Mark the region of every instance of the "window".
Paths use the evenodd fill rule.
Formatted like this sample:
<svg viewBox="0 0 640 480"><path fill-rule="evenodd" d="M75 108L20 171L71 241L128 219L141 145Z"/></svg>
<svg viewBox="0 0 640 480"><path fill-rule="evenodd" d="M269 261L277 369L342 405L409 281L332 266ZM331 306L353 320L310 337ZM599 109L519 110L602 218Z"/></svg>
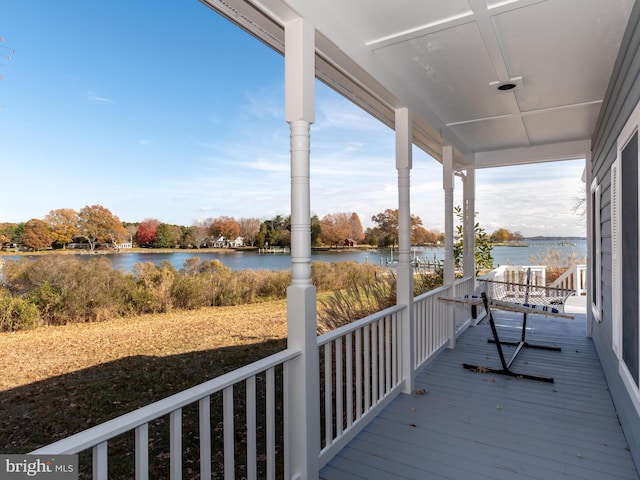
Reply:
<svg viewBox="0 0 640 480"><path fill-rule="evenodd" d="M638 253L640 245L639 218L639 180L638 129L640 121L640 105L639 103L618 138L617 147L617 158L611 170L611 213L612 251L612 347L618 359L620 373L638 412L640 413L640 294L640 262Z"/></svg>
<svg viewBox="0 0 640 480"><path fill-rule="evenodd" d="M590 203L592 224L591 233L591 240L592 250L590 270L591 272L591 281L590 285L591 295L591 307L593 315L597 322L601 321L601 226L601 212L600 207L601 203L600 196L601 189L597 178L592 182L590 191L591 199Z"/></svg>

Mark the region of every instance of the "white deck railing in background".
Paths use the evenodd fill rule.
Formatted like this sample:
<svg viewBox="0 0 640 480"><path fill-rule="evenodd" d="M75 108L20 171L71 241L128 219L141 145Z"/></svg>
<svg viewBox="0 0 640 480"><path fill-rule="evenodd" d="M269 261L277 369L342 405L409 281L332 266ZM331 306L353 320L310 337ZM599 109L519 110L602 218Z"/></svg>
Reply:
<svg viewBox="0 0 640 480"><path fill-rule="evenodd" d="M586 265L571 265L567 271L560 276L560 277L550 284L551 287L556 287L574 291L576 295L586 295L587 291L587 270Z"/></svg>
<svg viewBox="0 0 640 480"><path fill-rule="evenodd" d="M542 286L546 285L546 266L536 265L518 266L506 265L498 268L481 278L505 282L519 284L523 284L527 283L527 271L530 271L530 277L529 281L531 285L538 285Z"/></svg>
<svg viewBox="0 0 640 480"><path fill-rule="evenodd" d="M546 285L546 266L535 265L529 266L517 266L505 265L491 271L479 278L504 282L517 283L521 284L526 283L526 275L527 269L531 269L531 284L536 285ZM570 265L566 271L557 279L548 285L550 287L572 290L578 295L586 295L587 281L587 272L586 265Z"/></svg>
<svg viewBox="0 0 640 480"><path fill-rule="evenodd" d="M358 433L385 406L400 393L403 382L400 344L403 313L407 310L402 306L394 306L327 333L318 338L320 365L321 415L321 438L320 467L324 465Z"/></svg>
<svg viewBox="0 0 640 480"><path fill-rule="evenodd" d="M301 352L288 349L149 405L34 451L33 454L75 454L92 449L92 479L99 480L108 480L108 449L110 441L127 432L135 432L135 449L132 453L135 457L135 479L140 480L149 479L149 425L168 415L170 428L169 450L170 466L169 478L176 480L182 478L184 463L188 462L194 466L199 464L200 478L212 478L212 420L211 415L212 395L222 392L223 401L224 455L224 479L235 478L235 447L241 442L235 435L234 420L238 419L239 413L234 408L234 387L243 383L246 390L246 409L244 418L240 420L246 425L246 436L242 441L247 450L240 455L246 460L246 479L257 479L258 454L266 460L266 479L280 478L284 472L276 472L276 422L277 412L282 406L281 399L276 400L276 368L283 367L280 392L286 391L287 365L293 359L299 356ZM183 433L182 428L183 408L197 403L198 413L200 453L199 458L189 458L182 446ZM266 429L266 447L264 452L257 452L257 421L258 415L265 419ZM256 377L264 374L265 387L259 394L265 397L266 410L258 412L256 406Z"/></svg>

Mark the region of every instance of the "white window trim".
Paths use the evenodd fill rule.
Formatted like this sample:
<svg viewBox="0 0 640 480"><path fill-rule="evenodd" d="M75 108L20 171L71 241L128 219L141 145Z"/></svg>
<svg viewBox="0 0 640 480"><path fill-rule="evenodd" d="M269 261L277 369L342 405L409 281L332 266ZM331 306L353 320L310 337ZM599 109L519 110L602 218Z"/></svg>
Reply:
<svg viewBox="0 0 640 480"><path fill-rule="evenodd" d="M640 139L640 103L638 103L629 118L617 139L617 154L616 159L611 168L611 224L612 246L612 348L618 360L619 373L628 392L637 413L640 417L640 387L636 384L623 359L622 344L622 320L621 316L622 308L621 273L621 265L623 261L621 257L621 240L619 232L619 227L622 204L620 191L621 181L621 158L623 149L637 131ZM640 317L640 303L639 301L638 310ZM640 173L638 187L640 192ZM640 252L640 243L637 248ZM640 212L640 204L637 211Z"/></svg>
<svg viewBox="0 0 640 480"><path fill-rule="evenodd" d="M592 210L593 213L592 224L594 243L592 246L592 262L591 267L595 275L595 284L590 287L593 294L591 300L591 307L592 313L597 322L602 321L601 278L601 247L602 243L601 236L601 188L596 176L592 183L590 190Z"/></svg>

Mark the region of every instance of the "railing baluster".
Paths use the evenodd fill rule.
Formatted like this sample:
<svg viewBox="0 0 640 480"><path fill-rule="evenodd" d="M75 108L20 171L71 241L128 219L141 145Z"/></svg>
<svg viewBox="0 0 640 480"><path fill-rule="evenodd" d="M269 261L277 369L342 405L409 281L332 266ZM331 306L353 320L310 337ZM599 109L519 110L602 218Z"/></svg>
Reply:
<svg viewBox="0 0 640 480"><path fill-rule="evenodd" d="M377 322L378 336L378 401L384 397L385 393L385 367L384 360L385 356L384 341L384 317Z"/></svg>
<svg viewBox="0 0 640 480"><path fill-rule="evenodd" d="M393 386L397 385L398 373L398 360L397 356L398 348L398 341L397 330L398 320L401 315L396 314L392 316L393 321L391 326L392 330L392 382Z"/></svg>
<svg viewBox="0 0 640 480"><path fill-rule="evenodd" d="M377 321L371 325L371 364L372 372L371 376L372 392L371 397L372 405L376 404L378 400L378 353L377 330Z"/></svg>
<svg viewBox="0 0 640 480"><path fill-rule="evenodd" d="M103 442L93 447L92 453L93 463L93 479L98 480L108 480L108 442Z"/></svg>
<svg viewBox="0 0 640 480"><path fill-rule="evenodd" d="M386 382L385 387L385 395L391 388L391 381L392 377L391 372L391 328L390 326L392 317L387 317L384 322L385 330L385 378Z"/></svg>
<svg viewBox="0 0 640 480"><path fill-rule="evenodd" d="M267 480L275 480L275 468L276 464L275 451L275 439L276 435L275 430L276 421L275 420L276 405L275 382L275 370L273 367L266 370L266 419L267 433L266 437L267 475ZM288 464L285 464L285 472L288 472ZM289 388L288 384L284 379L286 388ZM284 478L289 478L288 473ZM283 378L286 379L286 374ZM287 373L285 367L285 374ZM286 428L284 431L287 432Z"/></svg>
<svg viewBox="0 0 640 480"><path fill-rule="evenodd" d="M347 418L347 423L346 421L347 428L351 427L353 420L353 387L354 389L353 380L353 357L352 338L353 334L349 333L345 339L346 343L345 347L346 367L346 396Z"/></svg>
<svg viewBox="0 0 640 480"><path fill-rule="evenodd" d="M148 423L141 425L135 429L135 476L136 480L148 480L149 476L148 433Z"/></svg>
<svg viewBox="0 0 640 480"><path fill-rule="evenodd" d="M362 331L363 330L359 329L355 331L356 340L355 343L356 367L356 413L356 419L360 419L362 411L362 355Z"/></svg>
<svg viewBox="0 0 640 480"><path fill-rule="evenodd" d="M224 440L224 476L225 480L233 480L235 477L235 461L234 457L235 453L234 410L234 403L233 399L234 389L232 385L223 389L223 412L224 432L223 436Z"/></svg>
<svg viewBox="0 0 640 480"><path fill-rule="evenodd" d="M212 473L211 460L211 427L210 404L210 396L207 396L199 400L199 425L200 447L200 478L210 478Z"/></svg>
<svg viewBox="0 0 640 480"><path fill-rule="evenodd" d="M257 478L257 449L256 430L257 426L256 405L256 376L251 376L246 381L246 414L247 448L246 457L247 479L254 480Z"/></svg>
<svg viewBox="0 0 640 480"><path fill-rule="evenodd" d="M182 409L177 409L170 413L170 480L181 480L182 476Z"/></svg>
<svg viewBox="0 0 640 480"><path fill-rule="evenodd" d="M368 411L371 405L371 391L370 381L371 375L370 352L370 326L366 325L364 328L364 340L363 338L364 346L364 373L364 386L365 402L364 406L363 413Z"/></svg>
<svg viewBox="0 0 640 480"><path fill-rule="evenodd" d="M335 419L335 425L336 429L335 436L338 437L342 435L343 429L343 369L342 338L339 338L334 341L336 362L335 373L336 411Z"/></svg>
<svg viewBox="0 0 640 480"><path fill-rule="evenodd" d="M331 341L324 345L324 358L325 370L324 374L325 386L325 445L329 446L333 440L332 417L332 370L332 354Z"/></svg>

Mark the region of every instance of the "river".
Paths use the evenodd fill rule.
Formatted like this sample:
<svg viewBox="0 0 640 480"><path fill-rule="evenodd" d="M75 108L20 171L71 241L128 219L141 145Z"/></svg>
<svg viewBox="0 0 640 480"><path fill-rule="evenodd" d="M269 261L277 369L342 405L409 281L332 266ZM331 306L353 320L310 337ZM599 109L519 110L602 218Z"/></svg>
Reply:
<svg viewBox="0 0 640 480"><path fill-rule="evenodd" d="M215 252L207 251L179 250L172 253L134 252L103 255L112 261L114 268L129 272L136 263L147 262L158 264L164 260L169 261L175 268L180 269L188 258L198 257L202 260L218 259L232 270L252 269L281 270L291 268L290 255L281 253L259 253L255 251L225 251ZM493 248L494 266L507 264L518 265L539 264L544 257L547 250L558 251L561 259L574 254L580 257L586 257L586 239L563 241L529 241L526 246L497 246ZM358 250L312 251L312 261L332 262L353 261L359 263L372 263L385 266L387 259L391 259L391 252L372 250L362 251ZM415 247L412 251L412 258L431 261L444 259L444 248ZM21 258L18 256L6 256L1 258L11 260ZM90 255L80 255L80 259L94 258ZM393 251L393 259L397 261L397 251Z"/></svg>

